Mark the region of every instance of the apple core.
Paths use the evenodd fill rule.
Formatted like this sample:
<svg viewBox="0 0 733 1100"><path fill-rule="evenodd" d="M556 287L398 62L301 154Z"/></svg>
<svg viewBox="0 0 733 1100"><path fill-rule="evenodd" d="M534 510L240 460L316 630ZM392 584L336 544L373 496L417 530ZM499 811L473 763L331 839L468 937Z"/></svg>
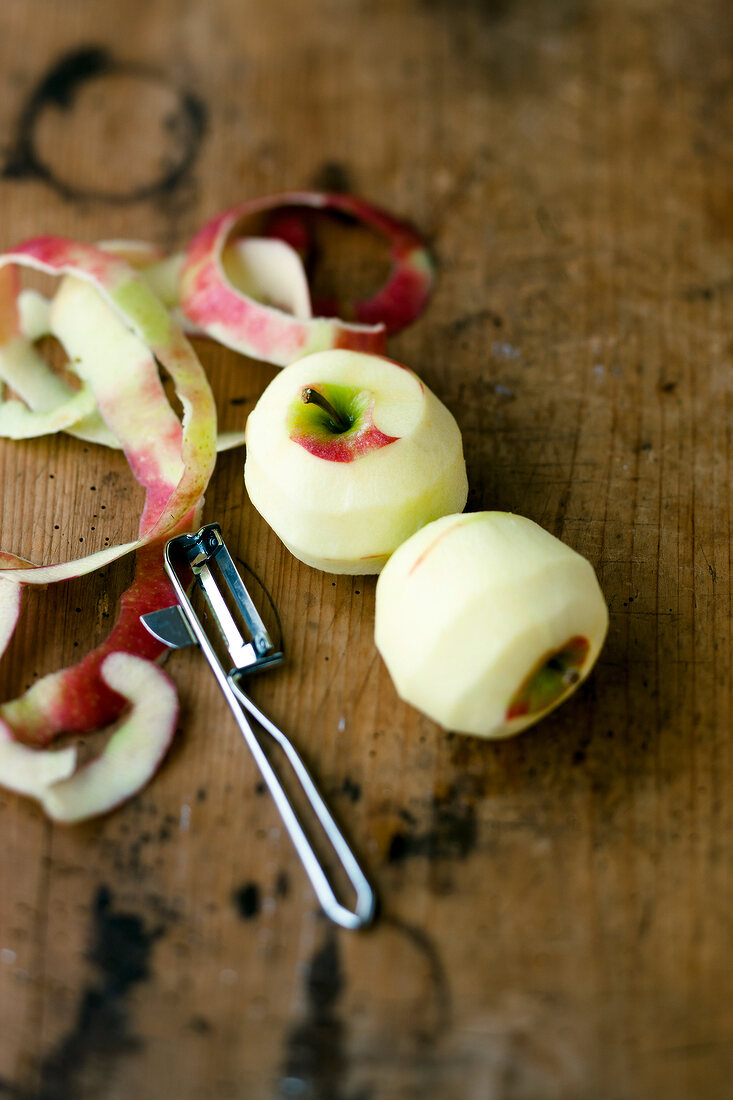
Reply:
<svg viewBox="0 0 733 1100"><path fill-rule="evenodd" d="M291 405L289 420L289 437L315 456L332 461L349 462L373 450L395 442L398 437L385 434L373 423L374 393L368 390L351 388L346 386L321 384L302 387L300 400Z"/></svg>
<svg viewBox="0 0 733 1100"><path fill-rule="evenodd" d="M511 700L506 716L507 721L527 715L539 715L544 711L553 706L579 682L581 669L589 653L590 643L586 637L576 636L571 638L561 647L540 660Z"/></svg>

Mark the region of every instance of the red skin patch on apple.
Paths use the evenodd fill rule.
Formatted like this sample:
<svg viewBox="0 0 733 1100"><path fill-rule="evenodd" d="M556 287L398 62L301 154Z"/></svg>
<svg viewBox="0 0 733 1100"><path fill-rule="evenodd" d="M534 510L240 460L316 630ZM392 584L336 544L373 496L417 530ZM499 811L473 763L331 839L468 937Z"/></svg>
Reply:
<svg viewBox="0 0 733 1100"><path fill-rule="evenodd" d="M369 405L360 415L360 427L351 427L342 432L330 432L324 428L317 432L295 426L291 429L290 439L302 447L315 457L333 462L346 463L353 461L396 441L399 437L390 436L380 430L373 422L374 398L372 393ZM304 391L310 389L319 392L317 386L304 387Z"/></svg>
<svg viewBox="0 0 733 1100"><path fill-rule="evenodd" d="M409 570L407 576L412 575L415 571L426 559L434 549L442 540L456 529L455 525L440 532L435 538L416 559Z"/></svg>
<svg viewBox="0 0 733 1100"><path fill-rule="evenodd" d="M383 354L386 349L386 330L374 332L361 332L357 330L342 330L338 331L332 346L337 349L344 349L378 355ZM370 323L380 323L379 320Z"/></svg>
<svg viewBox="0 0 733 1100"><path fill-rule="evenodd" d="M397 270L389 284L368 301L356 304L355 313L356 319L364 324L384 323L388 335L397 332L404 327L404 318L419 315L425 307L430 294L430 287L426 283L424 272L418 268L409 266L409 257L399 258L404 265Z"/></svg>
<svg viewBox="0 0 733 1100"><path fill-rule="evenodd" d="M345 435L335 435L330 438L316 438L312 436L291 434L291 439L317 458L344 463L354 461L370 452L395 442L399 437L388 436L374 425L370 424L356 432Z"/></svg>
<svg viewBox="0 0 733 1100"><path fill-rule="evenodd" d="M93 246L80 243L66 238L54 236L39 236L22 244L7 254L11 257L33 261L44 268L59 272L72 269L77 276L90 278L100 287L108 289L119 279L124 276L127 266L123 262Z"/></svg>

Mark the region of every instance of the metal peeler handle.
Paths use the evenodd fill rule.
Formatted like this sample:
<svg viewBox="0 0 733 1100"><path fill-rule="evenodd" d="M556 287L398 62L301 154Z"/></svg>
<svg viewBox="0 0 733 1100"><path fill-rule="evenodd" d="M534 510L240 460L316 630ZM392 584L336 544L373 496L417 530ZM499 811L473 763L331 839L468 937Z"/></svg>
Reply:
<svg viewBox="0 0 733 1100"><path fill-rule="evenodd" d="M258 723L274 738L284 751L306 797L356 893L356 903L352 912L341 904L336 897L330 881L304 831L289 799L267 757L241 711L235 716L275 802L325 914L344 928L356 929L369 923L374 916L375 900L373 892L352 851L325 803L297 750L283 732L259 710L249 697L229 678L230 686L236 697Z"/></svg>
<svg viewBox="0 0 733 1100"><path fill-rule="evenodd" d="M299 754L286 736L252 701L236 683L237 669L227 672L222 665L213 646L196 613L171 559L171 551L180 540L191 536L180 536L167 543L164 554L165 568L172 583L188 626L205 655L272 796L325 914L334 922L347 929L357 929L370 923L374 916L376 904L375 895L355 856L325 803ZM356 894L354 909L349 909L339 901L329 878L316 853L278 776L245 714L244 709L282 748L306 798Z"/></svg>

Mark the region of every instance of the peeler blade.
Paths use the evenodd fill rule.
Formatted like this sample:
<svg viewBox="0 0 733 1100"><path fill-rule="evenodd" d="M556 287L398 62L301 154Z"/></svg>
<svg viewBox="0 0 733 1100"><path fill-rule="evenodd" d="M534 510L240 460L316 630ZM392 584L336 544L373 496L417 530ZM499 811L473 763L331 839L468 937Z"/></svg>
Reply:
<svg viewBox="0 0 733 1100"><path fill-rule="evenodd" d="M140 616L141 621L150 634L169 648L177 649L198 643L179 604L144 614Z"/></svg>

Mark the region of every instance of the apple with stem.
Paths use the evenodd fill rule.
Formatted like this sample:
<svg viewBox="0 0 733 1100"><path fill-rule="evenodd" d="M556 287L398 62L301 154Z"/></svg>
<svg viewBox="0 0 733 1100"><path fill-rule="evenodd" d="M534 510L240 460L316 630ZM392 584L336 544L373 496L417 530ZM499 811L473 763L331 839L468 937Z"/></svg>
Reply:
<svg viewBox="0 0 733 1100"><path fill-rule="evenodd" d="M400 696L443 726L454 731L494 738L511 736L530 726L567 698L587 676L601 651L608 627L608 610L592 566L586 559L527 518L504 512L482 512L444 517L424 527L393 554L378 580L376 594L375 640Z"/></svg>
<svg viewBox="0 0 733 1100"><path fill-rule="evenodd" d="M331 350L310 355L283 369L268 386L247 420L245 482L251 501L292 553L307 564L331 573L377 574L395 548L427 522L464 508L467 496L467 479L460 432L452 414L410 369L380 356L345 350Z"/></svg>

